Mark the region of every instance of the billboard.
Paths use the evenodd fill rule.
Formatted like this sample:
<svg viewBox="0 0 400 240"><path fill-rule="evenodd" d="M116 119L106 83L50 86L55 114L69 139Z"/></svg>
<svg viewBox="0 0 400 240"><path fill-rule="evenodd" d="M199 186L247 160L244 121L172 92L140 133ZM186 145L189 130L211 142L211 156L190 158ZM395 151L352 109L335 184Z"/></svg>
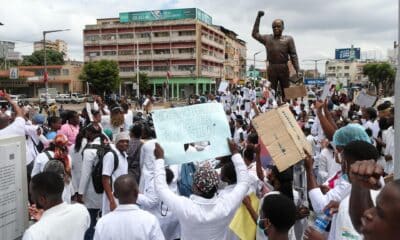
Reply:
<svg viewBox="0 0 400 240"><path fill-rule="evenodd" d="M169 20L192 19L197 19L204 22L208 24L212 24L212 18L207 14L200 10L196 8L188 8L184 9L179 9L157 10L150 11L128 12L124 12L119 14L120 20L121 23L136 22L156 21L165 20Z"/></svg>
<svg viewBox="0 0 400 240"><path fill-rule="evenodd" d="M361 57L361 53L360 48L343 48L341 49L335 49L335 59L338 60L343 60L360 59Z"/></svg>
<svg viewBox="0 0 400 240"><path fill-rule="evenodd" d="M326 81L326 80L321 78L319 79L309 78L305 78L304 80L304 84L307 85L317 85L321 86L325 85Z"/></svg>

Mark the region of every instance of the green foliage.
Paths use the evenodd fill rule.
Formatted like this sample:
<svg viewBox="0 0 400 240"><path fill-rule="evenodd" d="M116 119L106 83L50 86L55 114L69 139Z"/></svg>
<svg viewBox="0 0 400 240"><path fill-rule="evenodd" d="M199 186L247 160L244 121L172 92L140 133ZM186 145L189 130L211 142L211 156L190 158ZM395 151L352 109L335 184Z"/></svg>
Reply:
<svg viewBox="0 0 400 240"><path fill-rule="evenodd" d="M394 87L394 83L396 72L394 68L388 63L386 62L382 62L384 63L371 63L364 65L363 70L363 74L367 76L368 76L369 81L374 85L377 91L382 87L384 91L384 95L392 94Z"/></svg>
<svg viewBox="0 0 400 240"><path fill-rule="evenodd" d="M84 81L89 82L91 90L97 94L101 96L104 92L109 93L118 89L120 83L118 63L116 61L102 60L101 61L91 62L85 64L83 68L82 72L79 78Z"/></svg>
<svg viewBox="0 0 400 240"><path fill-rule="evenodd" d="M21 64L21 65L26 66L43 66L44 64L44 50L39 50L41 51L35 51L32 55L26 56L24 58ZM47 65L62 65L64 64L64 60L63 58L64 54L53 50L46 50L46 57Z"/></svg>

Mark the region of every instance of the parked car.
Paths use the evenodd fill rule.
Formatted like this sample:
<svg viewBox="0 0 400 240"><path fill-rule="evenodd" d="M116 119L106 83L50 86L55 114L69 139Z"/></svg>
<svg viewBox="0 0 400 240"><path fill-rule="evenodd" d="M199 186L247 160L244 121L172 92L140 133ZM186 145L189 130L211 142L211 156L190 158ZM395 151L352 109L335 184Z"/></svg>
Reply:
<svg viewBox="0 0 400 240"><path fill-rule="evenodd" d="M77 104L78 103L83 103L85 99L85 96L83 94L77 93L72 93L71 96L71 103Z"/></svg>
<svg viewBox="0 0 400 240"><path fill-rule="evenodd" d="M47 100L47 104L51 104L56 103L56 99L55 101L56 96L54 96L50 94L49 93ZM42 104L45 104L46 102L46 94L41 94L40 97L39 101L41 105Z"/></svg>
<svg viewBox="0 0 400 240"><path fill-rule="evenodd" d="M70 103L71 101L71 96L68 94L60 94L56 96L55 101L58 103Z"/></svg>

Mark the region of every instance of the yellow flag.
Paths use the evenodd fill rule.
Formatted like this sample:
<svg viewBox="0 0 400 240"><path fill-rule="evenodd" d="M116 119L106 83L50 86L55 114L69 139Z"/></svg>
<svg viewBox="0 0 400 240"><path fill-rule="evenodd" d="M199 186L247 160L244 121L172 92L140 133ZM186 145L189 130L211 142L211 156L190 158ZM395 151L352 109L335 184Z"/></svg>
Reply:
<svg viewBox="0 0 400 240"><path fill-rule="evenodd" d="M256 237L256 224L252 218L251 215L244 204L241 204L240 208L237 211L229 226L232 231L242 240L254 240ZM254 210L257 212L259 207L259 200L255 194L256 193L251 193L249 196L251 200L251 204Z"/></svg>

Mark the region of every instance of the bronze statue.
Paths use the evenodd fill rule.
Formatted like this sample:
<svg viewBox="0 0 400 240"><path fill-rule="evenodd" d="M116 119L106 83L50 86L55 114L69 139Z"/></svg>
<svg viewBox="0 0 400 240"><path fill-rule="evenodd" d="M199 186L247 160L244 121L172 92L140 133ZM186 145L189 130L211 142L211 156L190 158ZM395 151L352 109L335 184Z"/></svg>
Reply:
<svg viewBox="0 0 400 240"><path fill-rule="evenodd" d="M298 76L299 72L299 66L298 59L295 46L294 41L292 37L287 35L282 35L284 28L284 23L282 19L277 19L273 21L272 26L273 34L261 35L259 32L260 18L265 15L263 11L259 11L253 27L252 36L261 43L265 46L267 54L267 59L269 63L268 69L267 71L269 80L271 83L272 90L273 88L276 94L277 90L277 84L279 80L282 96L285 100L284 92L284 88L288 88L290 86L289 77L289 70L288 66L289 56Z"/></svg>

